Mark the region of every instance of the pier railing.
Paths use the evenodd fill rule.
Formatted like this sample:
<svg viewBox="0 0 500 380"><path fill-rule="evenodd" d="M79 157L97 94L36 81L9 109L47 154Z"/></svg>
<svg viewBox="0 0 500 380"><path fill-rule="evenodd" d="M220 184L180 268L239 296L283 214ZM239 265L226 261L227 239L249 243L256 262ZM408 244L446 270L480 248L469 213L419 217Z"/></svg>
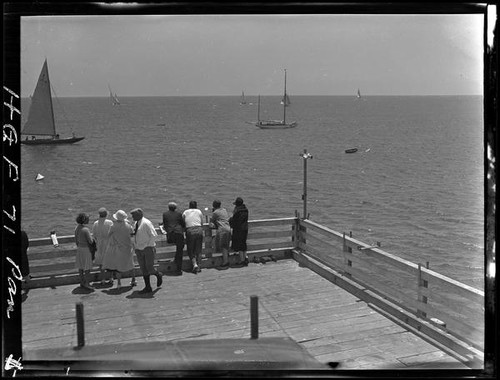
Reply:
<svg viewBox="0 0 500 380"><path fill-rule="evenodd" d="M79 284L78 271L75 267L76 246L73 235L57 237L58 247L54 246L51 238L30 239L30 245L28 254L31 274L32 278L28 286L30 288L74 284ZM249 221L249 230L247 244L249 258L255 261L265 261L281 259L285 256L289 257L294 245L293 239L295 235L293 230L296 218L288 218L257 220ZM173 260L176 248L174 244L168 244L165 235L157 228L158 237L156 242L157 248L156 265L159 270L166 272L175 270ZM215 231L207 224L203 225L204 232L204 240L202 254L204 258L202 267L218 266L221 262L221 254L214 252L214 239ZM96 265L91 272L93 281L99 280L99 271ZM190 269L186 250L184 246L184 268ZM140 268L136 264L135 269L135 276L141 276ZM233 264L238 263L238 258L231 255L230 260ZM124 276L129 277L131 273Z"/></svg>
<svg viewBox="0 0 500 380"><path fill-rule="evenodd" d="M358 296L366 298L367 302L376 304L375 300L384 300L380 305L393 305L388 309L390 314L409 324L409 319L414 319L414 327L418 330L425 329L427 333L463 355L465 361L480 361L484 345L484 292L428 269L428 263L415 264L382 250L378 244L370 245L355 239L349 234L337 232L309 220L300 220L297 232L297 253L306 254L321 264L334 269L343 280L360 285L354 290Z"/></svg>
<svg viewBox="0 0 500 380"><path fill-rule="evenodd" d="M309 220L293 217L249 221L248 254L251 262L264 262L286 258L293 258L365 301L379 312L417 334L427 336L430 342L457 356L463 362L470 362L472 367L477 367L482 361L484 341L484 292L432 271L427 263L416 264L383 251L378 244L370 245L356 239L349 234L340 233ZM75 268L76 248L73 235L58 237L59 247L54 247L51 238L31 239L28 253L32 278L29 288L75 284L79 283L78 272ZM174 271L173 260L176 245L166 243L166 238L158 228L157 249L157 267L164 272ZM222 261L220 253L214 252L213 242L214 230L204 224L203 267L218 266ZM99 280L99 270L95 266L92 272L93 281ZM184 250L184 268L189 270L190 264ZM233 255L230 259L232 264L238 264L238 258ZM140 269L136 264L135 275L140 276Z"/></svg>

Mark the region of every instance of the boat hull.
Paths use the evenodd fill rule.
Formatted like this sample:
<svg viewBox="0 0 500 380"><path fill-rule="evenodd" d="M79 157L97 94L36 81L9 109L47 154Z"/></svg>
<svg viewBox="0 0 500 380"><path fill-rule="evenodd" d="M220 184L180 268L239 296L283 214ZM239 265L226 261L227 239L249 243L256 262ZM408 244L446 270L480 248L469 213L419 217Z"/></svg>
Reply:
<svg viewBox="0 0 500 380"><path fill-rule="evenodd" d="M355 153L359 150L356 148L353 148L345 150L345 153Z"/></svg>
<svg viewBox="0 0 500 380"><path fill-rule="evenodd" d="M74 138L52 139L42 139L20 140L21 144L30 145L55 145L68 144L72 144L80 141L84 139L84 137L74 137Z"/></svg>
<svg viewBox="0 0 500 380"><path fill-rule="evenodd" d="M285 124L281 122L258 122L257 121L256 126L261 129L286 129L293 128L297 126L296 122L291 123L287 123Z"/></svg>

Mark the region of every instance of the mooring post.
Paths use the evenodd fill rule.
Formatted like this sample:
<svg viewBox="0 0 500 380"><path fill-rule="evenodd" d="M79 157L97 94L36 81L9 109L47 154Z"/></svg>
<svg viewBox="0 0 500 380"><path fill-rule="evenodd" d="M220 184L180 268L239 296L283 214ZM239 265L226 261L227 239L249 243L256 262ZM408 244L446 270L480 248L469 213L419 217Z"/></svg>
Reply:
<svg viewBox="0 0 500 380"><path fill-rule="evenodd" d="M250 305L251 327L251 339L258 339L258 297L256 296L251 296L250 299Z"/></svg>
<svg viewBox="0 0 500 380"><path fill-rule="evenodd" d="M304 161L303 186L303 193L302 197L303 201L303 218L307 218L309 217L307 213L307 159L312 159L313 157L311 154L307 153L307 149L304 149L303 153L298 155L301 155Z"/></svg>
<svg viewBox="0 0 500 380"><path fill-rule="evenodd" d="M418 277L417 282L418 286L417 291L417 298L419 302L419 303L426 304L427 302L427 297L422 295L422 288L427 288L427 281L423 280L422 277L422 265L420 262L418 265ZM417 309L417 316L421 317L422 318L426 318L427 314L423 311L419 309Z"/></svg>
<svg viewBox="0 0 500 380"><path fill-rule="evenodd" d="M76 306L76 312L77 334L77 347L82 347L85 345L84 330L84 321L83 308L83 304L81 303L77 303Z"/></svg>

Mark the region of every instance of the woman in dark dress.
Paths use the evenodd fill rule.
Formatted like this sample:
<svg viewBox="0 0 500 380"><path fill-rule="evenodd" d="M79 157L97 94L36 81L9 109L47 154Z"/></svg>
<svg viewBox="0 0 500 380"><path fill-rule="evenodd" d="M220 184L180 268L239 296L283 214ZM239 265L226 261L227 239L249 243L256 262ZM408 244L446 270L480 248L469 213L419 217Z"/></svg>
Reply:
<svg viewBox="0 0 500 380"><path fill-rule="evenodd" d="M247 266L249 262L247 255L247 247L248 225L248 210L241 197L237 197L234 203L235 207L233 213L229 220L230 227L232 228L232 242L231 246L234 252L238 252L240 258L240 262L244 265Z"/></svg>
<svg viewBox="0 0 500 380"><path fill-rule="evenodd" d="M22 279L23 285L28 283L30 279L30 271L28 257L27 253L29 246L29 239L27 233L23 230L21 230L21 256L20 267L21 273L23 280ZM26 289L22 289L22 294L25 294L29 291Z"/></svg>

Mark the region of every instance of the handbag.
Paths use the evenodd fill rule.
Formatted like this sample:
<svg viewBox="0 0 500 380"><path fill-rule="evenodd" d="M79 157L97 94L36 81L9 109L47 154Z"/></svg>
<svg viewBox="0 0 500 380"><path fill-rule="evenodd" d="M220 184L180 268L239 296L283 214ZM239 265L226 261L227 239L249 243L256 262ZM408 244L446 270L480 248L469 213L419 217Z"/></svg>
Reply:
<svg viewBox="0 0 500 380"><path fill-rule="evenodd" d="M95 254L97 250L97 245L95 240L90 243L89 245L89 249L91 253L92 259L93 262L95 259Z"/></svg>

